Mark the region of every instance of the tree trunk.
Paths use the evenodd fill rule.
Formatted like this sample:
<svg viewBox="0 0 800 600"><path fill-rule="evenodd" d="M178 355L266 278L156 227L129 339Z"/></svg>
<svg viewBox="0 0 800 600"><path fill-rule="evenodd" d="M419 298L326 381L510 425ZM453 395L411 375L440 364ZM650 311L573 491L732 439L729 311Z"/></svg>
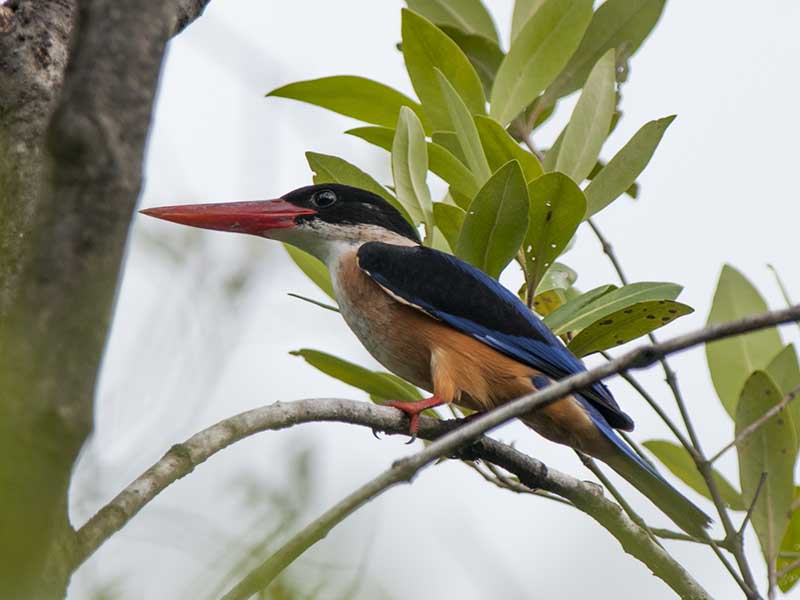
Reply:
<svg viewBox="0 0 800 600"><path fill-rule="evenodd" d="M94 386L110 321L129 224L139 193L144 150L165 43L201 12L207 1L183 0L143 5L115 0L14 0L0 8L0 533L0 598L63 598L69 581L74 534L67 515L67 496L72 467L92 427Z"/></svg>

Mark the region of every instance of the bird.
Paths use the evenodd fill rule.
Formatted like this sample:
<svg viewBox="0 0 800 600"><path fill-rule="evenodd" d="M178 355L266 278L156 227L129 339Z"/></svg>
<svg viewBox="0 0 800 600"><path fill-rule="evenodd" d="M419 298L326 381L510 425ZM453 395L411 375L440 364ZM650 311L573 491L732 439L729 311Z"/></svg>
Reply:
<svg viewBox="0 0 800 600"><path fill-rule="evenodd" d="M429 398L414 402L386 402L409 416L409 432L415 435L421 411L452 402L473 411L486 411L549 385L561 378L587 370L584 365L515 294L479 269L453 255L422 245L418 230L386 199L370 191L331 182L298 188L274 200L167 206L141 210L145 215L185 225L214 230L249 234L288 243L316 257L328 268L335 296L343 319L370 354L388 370L431 394ZM543 437L603 461L636 488L690 536L706 539L710 518L670 484L615 431L632 431L634 424L601 381L523 416L520 420Z"/></svg>

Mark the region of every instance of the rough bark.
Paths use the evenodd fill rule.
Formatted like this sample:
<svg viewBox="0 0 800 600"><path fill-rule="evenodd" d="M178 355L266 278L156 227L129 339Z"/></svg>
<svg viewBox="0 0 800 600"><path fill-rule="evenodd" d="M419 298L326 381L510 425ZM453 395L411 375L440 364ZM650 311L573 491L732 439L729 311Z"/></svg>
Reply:
<svg viewBox="0 0 800 600"><path fill-rule="evenodd" d="M71 0L17 0L0 7L0 491L0 532L0 598L56 598L65 595L74 540L66 509L68 486L73 464L92 427L94 385L108 329L129 224L139 193L143 155L165 43L202 11L207 2L182 0L146 5L108 0Z"/></svg>

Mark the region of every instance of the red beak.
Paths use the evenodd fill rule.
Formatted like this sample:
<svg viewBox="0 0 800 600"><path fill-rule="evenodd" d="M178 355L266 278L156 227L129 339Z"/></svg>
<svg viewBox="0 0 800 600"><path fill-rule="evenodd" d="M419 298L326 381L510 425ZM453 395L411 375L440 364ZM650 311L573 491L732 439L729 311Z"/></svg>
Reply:
<svg viewBox="0 0 800 600"><path fill-rule="evenodd" d="M316 214L315 210L296 206L282 199L275 200L223 203L168 206L140 210L142 214L177 223L207 229L254 234L259 235L268 230L290 228L295 226L295 220L298 216Z"/></svg>

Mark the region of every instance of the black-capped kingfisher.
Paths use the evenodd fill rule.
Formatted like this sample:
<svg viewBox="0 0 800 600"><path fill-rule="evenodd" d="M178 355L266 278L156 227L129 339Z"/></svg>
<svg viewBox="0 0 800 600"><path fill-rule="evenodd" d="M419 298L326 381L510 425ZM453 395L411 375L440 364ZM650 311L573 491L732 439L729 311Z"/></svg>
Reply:
<svg viewBox="0 0 800 600"><path fill-rule="evenodd" d="M383 198L364 190L335 183L298 188L277 200L174 206L146 209L141 212L161 219L207 229L251 234L292 244L321 260L328 268L343 319L374 358L392 372L433 395L419 402L392 402L388 404L410 415L410 432L415 433L419 413L428 408L452 402L472 410L485 411L550 384L554 380L585 370L584 366L518 297L482 271L451 255L421 245L417 230ZM543 407L525 416L522 421L546 438L602 460L642 492L687 533L703 538L710 519L664 479L615 433L615 429L633 430L633 420L622 411L604 383L596 383L592 387Z"/></svg>

